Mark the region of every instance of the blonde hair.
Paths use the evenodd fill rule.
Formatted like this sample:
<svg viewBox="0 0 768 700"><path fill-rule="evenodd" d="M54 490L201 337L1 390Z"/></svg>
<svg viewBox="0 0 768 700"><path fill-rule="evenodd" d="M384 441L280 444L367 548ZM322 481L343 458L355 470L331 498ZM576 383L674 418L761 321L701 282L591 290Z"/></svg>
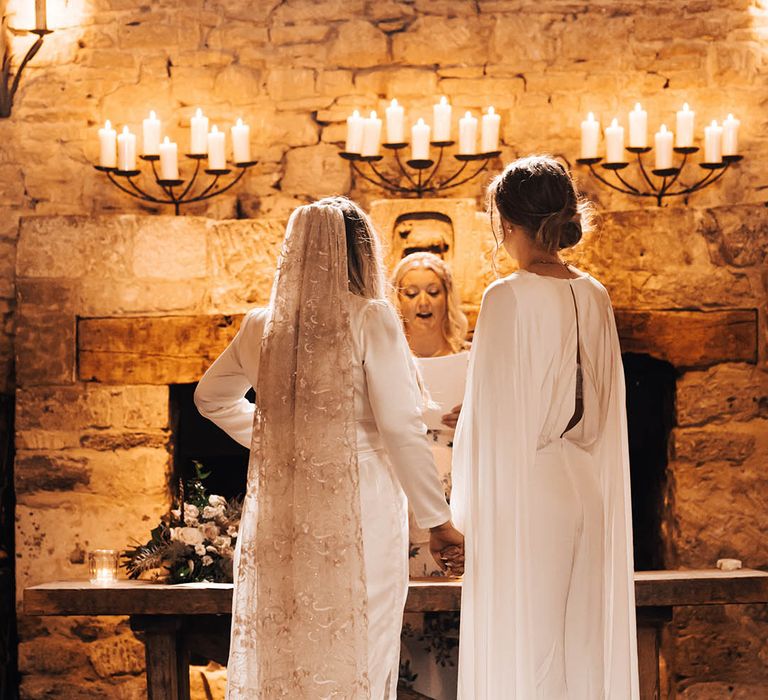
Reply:
<svg viewBox="0 0 768 700"><path fill-rule="evenodd" d="M371 299L387 300L387 284L380 242L370 218L356 203L343 196L335 196L319 200L317 204L336 207L342 212L345 224L349 286L349 291L359 296Z"/></svg>
<svg viewBox="0 0 768 700"><path fill-rule="evenodd" d="M400 311L399 295L402 281L407 272L415 268L420 267L428 269L435 273L441 281L446 295L446 314L442 328L443 335L453 352L459 352L467 348L466 336L469 324L466 316L460 307L460 301L449 265L438 256L428 252L416 252L406 256L399 261L392 274L392 285L394 289L395 306Z"/></svg>

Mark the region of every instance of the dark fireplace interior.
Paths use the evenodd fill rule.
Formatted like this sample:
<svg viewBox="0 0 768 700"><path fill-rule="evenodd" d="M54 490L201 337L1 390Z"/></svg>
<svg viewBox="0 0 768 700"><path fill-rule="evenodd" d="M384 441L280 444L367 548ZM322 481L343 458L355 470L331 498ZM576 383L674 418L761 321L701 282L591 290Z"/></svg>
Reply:
<svg viewBox="0 0 768 700"><path fill-rule="evenodd" d="M200 462L210 475L203 481L208 493L220 495L228 498L241 497L245 494L249 451L229 437L226 433L200 414L194 404L193 397L196 384L184 384L170 386L170 396L175 483L180 476L186 481L195 476L195 462ZM246 397L253 402L254 396L252 389Z"/></svg>
<svg viewBox="0 0 768 700"><path fill-rule="evenodd" d="M627 408L630 451L635 570L664 569L661 533L669 438L674 421L675 371L672 365L645 355L628 353L623 355L627 394ZM195 476L194 461L200 462L211 474L205 481L208 492L231 498L244 495L247 475L248 450L231 439L219 428L199 414L193 402L195 384L172 385L170 389L175 475L187 480ZM253 402L252 390L247 397Z"/></svg>

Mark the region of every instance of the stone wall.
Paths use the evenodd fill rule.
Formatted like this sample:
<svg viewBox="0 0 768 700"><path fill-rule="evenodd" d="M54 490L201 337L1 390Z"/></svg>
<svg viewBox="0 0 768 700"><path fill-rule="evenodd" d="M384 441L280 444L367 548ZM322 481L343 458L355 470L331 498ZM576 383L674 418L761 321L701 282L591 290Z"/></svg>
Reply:
<svg viewBox="0 0 768 700"><path fill-rule="evenodd" d="M654 126L688 100L697 111L698 128L731 110L742 119L743 162L714 186L664 209L608 191L581 173L582 184L604 213L604 226L583 244L575 259L605 282L619 307L659 309L758 308L759 363L729 363L687 371L679 379L667 520L668 566L707 566L719 556L737 555L750 566L766 566L766 477L762 468L768 412L766 368L766 228L764 163L768 154L765 113L768 7L764 0L704 0L679 4L625 0L586 2L506 0L326 0L156 2L144 5L118 0L68 0L62 24L25 71L12 118L0 121L0 392L17 389L18 587L46 579L82 576L84 551L114 538L143 534L167 503L167 387L87 384L76 380L74 316L235 313L265 299L282 222L294 206L325 194L347 193L367 205L381 196L336 157L350 109L379 109L398 96L413 117L428 116L436 95L448 94L457 111L495 105L502 116L503 159L545 150L575 160L581 116L590 109L604 122L641 99ZM186 141L188 118L199 105L221 126L241 115L251 123L257 167L232 192L188 210L205 218L155 218L153 226L130 214L159 214L115 190L91 165L97 156L96 128L107 118L136 127L150 108L157 110L181 145ZM25 697L141 697L141 649L123 620L22 620L21 660ZM764 608L726 607L703 612L679 611L664 643L671 684L685 698L768 697L765 650L768 633ZM451 194L480 201L482 181ZM12 47L22 52L30 40L15 36ZM40 215L77 217L33 221Z"/></svg>

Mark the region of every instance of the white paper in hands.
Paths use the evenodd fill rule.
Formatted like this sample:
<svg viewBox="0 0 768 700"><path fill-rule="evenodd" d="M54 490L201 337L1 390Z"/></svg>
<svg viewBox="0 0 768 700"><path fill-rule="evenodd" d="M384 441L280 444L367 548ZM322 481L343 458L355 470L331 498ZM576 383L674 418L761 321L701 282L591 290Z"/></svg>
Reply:
<svg viewBox="0 0 768 700"><path fill-rule="evenodd" d="M463 402L468 365L469 354L466 350L457 354L431 358L416 358L416 362L422 375L422 379L436 408L427 408L424 412L424 421L429 429L446 431L451 430L441 422L442 416L450 412L456 406Z"/></svg>

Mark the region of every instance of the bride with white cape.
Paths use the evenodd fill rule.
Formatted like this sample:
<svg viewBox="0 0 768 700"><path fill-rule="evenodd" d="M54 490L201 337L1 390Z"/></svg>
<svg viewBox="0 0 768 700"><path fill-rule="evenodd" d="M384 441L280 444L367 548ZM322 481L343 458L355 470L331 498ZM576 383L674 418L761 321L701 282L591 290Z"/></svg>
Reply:
<svg viewBox="0 0 768 700"><path fill-rule="evenodd" d="M638 688L630 499L624 377L613 312L607 292L597 280L560 261L558 252L581 239L583 208L567 170L551 157L530 157L511 163L490 187L489 204L500 215L502 243L522 269L487 288L475 329L466 392L454 442L452 508L456 526L466 534L466 566L463 586L459 665L459 700L638 700Z"/></svg>
<svg viewBox="0 0 768 700"><path fill-rule="evenodd" d="M379 244L368 217L347 198L331 198L296 209L290 219L269 306L248 313L237 336L200 381L194 398L200 411L242 444L251 448L247 488L236 551L231 643L227 674L227 700L368 700L395 700L402 619L408 584L408 530L406 496L420 526L431 530L430 549L436 554L463 541L450 522L450 512L439 480L422 417L423 398L411 355L396 312L387 300ZM243 398L252 385L256 390L256 405Z"/></svg>

